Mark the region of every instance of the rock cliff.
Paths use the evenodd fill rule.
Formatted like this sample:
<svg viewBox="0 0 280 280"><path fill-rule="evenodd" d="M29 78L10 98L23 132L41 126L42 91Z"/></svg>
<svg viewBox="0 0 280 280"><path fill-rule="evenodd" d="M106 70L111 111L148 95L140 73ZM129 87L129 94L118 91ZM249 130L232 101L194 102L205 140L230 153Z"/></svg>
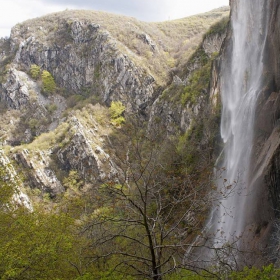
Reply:
<svg viewBox="0 0 280 280"><path fill-rule="evenodd" d="M171 22L147 24L134 19L102 13L83 11L67 11L24 22L15 26L12 30L10 39L0 40L0 98L1 102L0 111L1 116L0 137L4 155L9 157L18 173L24 174L26 188L38 189L41 194L47 193L52 198L62 195L68 189L67 180L74 170L85 184L101 183L105 180L116 180L119 168L116 163L114 148L108 146L108 136L117 132L118 127L112 122L108 108L112 101L120 101L125 107L125 116L134 115L144 123L148 123L148 134L159 128L170 137L177 137L188 132L199 123L194 120L203 112L211 114L209 103L209 91L217 93L214 85L209 88L212 62L218 54L225 35L227 21L228 9L221 9L194 17ZM188 94L194 83L196 93L192 96ZM46 89L50 81L56 86ZM206 145L207 140L200 139L202 145ZM217 24L208 31L210 25L221 21Z"/></svg>

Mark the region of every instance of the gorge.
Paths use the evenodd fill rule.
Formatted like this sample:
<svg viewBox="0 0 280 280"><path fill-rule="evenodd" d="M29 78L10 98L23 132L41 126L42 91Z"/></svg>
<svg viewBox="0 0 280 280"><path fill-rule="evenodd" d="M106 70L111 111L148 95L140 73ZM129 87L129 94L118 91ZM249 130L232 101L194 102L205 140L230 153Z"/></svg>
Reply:
<svg viewBox="0 0 280 280"><path fill-rule="evenodd" d="M92 11L67 11L48 15L16 25L12 30L10 38L0 39L0 183L0 222L0 255L3 260L0 266L0 279L128 279L205 279L190 271L200 272L217 279L235 279L231 270L242 270L244 266L256 268L272 264L279 265L280 160L280 17L280 4L278 0L230 0L230 10L226 7L188 18L160 23L145 23L132 18Z"/></svg>

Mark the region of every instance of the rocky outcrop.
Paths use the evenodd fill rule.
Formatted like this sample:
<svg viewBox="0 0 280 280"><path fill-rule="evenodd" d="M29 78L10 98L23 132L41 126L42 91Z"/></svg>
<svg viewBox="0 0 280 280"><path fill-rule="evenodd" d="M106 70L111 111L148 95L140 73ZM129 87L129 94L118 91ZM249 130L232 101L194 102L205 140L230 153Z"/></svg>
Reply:
<svg viewBox="0 0 280 280"><path fill-rule="evenodd" d="M279 16L280 12L280 5L279 1L271 0L270 15L270 23L268 33L268 37L266 61L266 71L267 87L260 99L260 103L263 106L259 106L258 122L258 129L265 133L265 137L262 138L262 154L266 153L265 169L262 173L266 187L269 189L272 206L276 217L279 218L280 188L280 175L279 171L280 165L280 144L279 140L280 138L279 131L280 123L279 125L280 117L280 47L280 20Z"/></svg>
<svg viewBox="0 0 280 280"><path fill-rule="evenodd" d="M280 103L280 93L274 92L272 92L269 96L268 98L264 96L259 101L259 107L256 124L257 124L257 128L264 133L270 134L273 130L277 122L280 117L280 109L279 111Z"/></svg>
<svg viewBox="0 0 280 280"><path fill-rule="evenodd" d="M1 178L4 180L9 180L9 181L14 183L15 191L14 195L12 197L13 202L15 207L22 206L26 207L29 211L33 211L33 207L29 198L22 190L23 185L20 179L18 176L16 171L12 165L10 160L5 156L5 154L1 148L0 150L0 164L1 168L4 168L5 172L5 178Z"/></svg>
<svg viewBox="0 0 280 280"><path fill-rule="evenodd" d="M108 121L106 116L103 112L107 112L107 109L98 104L85 106L82 111L76 111L77 116L70 116L68 120L53 131L42 135L36 140L22 149L20 148L15 151L11 150L14 159L25 171L27 181L32 188L37 188L43 193L48 193L52 199L65 191L63 184L64 179L70 171L75 170L84 181L92 183L101 182L108 180L115 180L118 173L118 168L114 162L113 156L104 151L106 135L110 132L110 128L106 128ZM105 127L101 127L94 115L102 116Z"/></svg>
<svg viewBox="0 0 280 280"><path fill-rule="evenodd" d="M266 58L267 62L267 67L268 73L272 74L272 81L275 88L274 90L278 92L280 91L280 55L279 57L280 50L279 48L280 44L280 20L279 16L280 12L280 5L279 1L275 0L273 0L269 2L271 2L270 13L270 20L268 34L268 50Z"/></svg>
<svg viewBox="0 0 280 280"><path fill-rule="evenodd" d="M265 189L270 191L269 201L266 202L266 206L275 209L276 216L278 216L279 188L278 175L279 149L280 149L279 134L280 104L280 59L279 61L280 51L279 47L280 43L280 21L278 15L280 12L280 4L276 1L271 1L271 6L268 12L269 20L270 21L267 37L267 41L264 59L264 87L258 101L256 117L255 131L254 151L255 151L252 163L253 169L255 174L258 174L259 178L262 178Z"/></svg>
<svg viewBox="0 0 280 280"><path fill-rule="evenodd" d="M60 181L57 178L54 171L49 167L51 159L50 158L51 153L43 151L38 151L31 153L28 149L24 149L14 155L14 159L25 168L28 172L27 171L28 176L28 180L33 188L37 188L44 193L49 193L51 198L61 193L65 191Z"/></svg>
<svg viewBox="0 0 280 280"><path fill-rule="evenodd" d="M183 85L181 86L186 86L187 82L186 80L182 80L179 76L175 75L173 77L173 81L172 83L177 86Z"/></svg>
<svg viewBox="0 0 280 280"><path fill-rule="evenodd" d="M259 174L260 178L263 178L265 189L269 191L270 195L266 207L274 208L274 213L278 218L279 214L279 197L280 193L279 172L280 149L279 134L280 106L280 51L279 47L280 43L280 22L279 18L280 8L278 1L271 1L271 6L269 12L270 21L267 40L267 49L265 53L265 86L261 95L260 96L258 104L256 126L255 149L257 157L257 164L255 169Z"/></svg>
<svg viewBox="0 0 280 280"><path fill-rule="evenodd" d="M28 104L30 98L29 91L33 89L30 88L35 88L34 84L27 75L26 73L19 71L14 68L13 68L9 71L6 83L3 84L1 88L2 93L1 93L0 97L2 102L3 101L7 103L10 108L16 109L20 109L24 105ZM27 80L29 83L29 88L27 82Z"/></svg>
<svg viewBox="0 0 280 280"><path fill-rule="evenodd" d="M219 33L215 34L216 33L206 36L202 43L202 46L206 54L209 56L213 55L213 53L217 53L219 52L221 48L223 43L226 36L226 32L224 32L220 34Z"/></svg>
<svg viewBox="0 0 280 280"><path fill-rule="evenodd" d="M117 173L117 169L110 156L104 151L100 145L94 141L98 130L94 131L93 129L88 131L86 129L79 121L76 117L72 117L70 122L71 128L74 132L70 142L64 147L57 152L57 156L60 163L63 168L69 171L73 169L74 170L78 170L80 174L84 179L95 182L98 181L111 180L115 177Z"/></svg>
<svg viewBox="0 0 280 280"><path fill-rule="evenodd" d="M152 105L149 123L150 132L152 131L154 126L159 124L167 128L168 133L171 135L177 132L186 132L191 126L195 118L199 115L201 111L206 110L205 105L209 104L209 99L214 109L218 105L219 97L219 58L214 61L214 65L212 68L211 78L202 90L199 96L197 96L195 102L182 102L182 95L184 92L184 87L189 85L191 81L190 80L194 73L205 65L205 59L209 63L213 56L217 55L221 48L223 42L226 36L226 28L223 33L206 35L200 47L192 57L187 65L185 65L185 70L182 72L187 75L182 80L178 75L174 75L172 83L156 100Z"/></svg>
<svg viewBox="0 0 280 280"><path fill-rule="evenodd" d="M44 40L40 38L38 32L31 36L26 32L18 27L15 27L12 32L12 46L19 46L14 63L28 71L32 63L35 64L49 71L54 76L58 86L65 89L71 93L80 94L92 94L100 96L102 100L108 104L113 100L121 100L126 106L128 111L134 111L142 110L152 103L154 96L154 78L150 75L140 65L136 66L125 52L119 50L123 48L120 43L111 36L108 31L101 30L99 25L88 21L79 21L74 19L70 19L62 23L61 29L55 34L51 34L55 41L50 41L47 34ZM152 45L150 38L145 36L145 40ZM48 32L41 27L41 31L46 33ZM62 39L59 34L64 32Z"/></svg>
<svg viewBox="0 0 280 280"><path fill-rule="evenodd" d="M138 38L143 41L143 43L147 44L154 53L156 50L156 45L152 40L148 34L143 33L141 34L137 34L137 38Z"/></svg>

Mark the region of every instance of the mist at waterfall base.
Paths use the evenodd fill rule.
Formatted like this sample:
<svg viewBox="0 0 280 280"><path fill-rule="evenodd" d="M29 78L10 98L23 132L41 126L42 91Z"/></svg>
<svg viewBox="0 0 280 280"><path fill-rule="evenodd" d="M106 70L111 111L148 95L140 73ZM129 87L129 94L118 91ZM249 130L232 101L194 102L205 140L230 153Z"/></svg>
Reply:
<svg viewBox="0 0 280 280"><path fill-rule="evenodd" d="M250 165L254 133L254 123L258 97L263 87L263 60L268 26L267 11L271 0L236 0L231 3L231 18L226 45L222 52L220 86L222 104L221 131L221 136L224 144L224 148L216 167L217 185L218 190L213 198L213 207L211 214L202 234L195 242L199 245L202 239L207 240L200 254L195 254L196 260L206 263L217 262L221 259L232 259L237 260L241 244L244 240L243 236L248 222L247 218L254 209L251 203L255 194L254 186L250 185Z"/></svg>

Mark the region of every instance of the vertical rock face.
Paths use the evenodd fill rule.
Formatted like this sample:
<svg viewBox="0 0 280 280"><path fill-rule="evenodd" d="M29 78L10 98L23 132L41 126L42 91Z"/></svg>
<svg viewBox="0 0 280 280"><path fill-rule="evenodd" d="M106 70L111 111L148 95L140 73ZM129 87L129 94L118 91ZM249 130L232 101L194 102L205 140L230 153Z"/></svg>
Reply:
<svg viewBox="0 0 280 280"><path fill-rule="evenodd" d="M275 249L279 244L279 237L278 226L280 198L280 171L279 167L280 155L279 128L280 110L280 106L279 102L280 98L280 16L280 3L276 0L271 0L270 2L267 50L265 58L265 65L264 76L266 80L262 94L259 99L258 105L257 116L258 120L256 125L255 146L255 158L259 164L261 161L263 165L254 165L254 172L258 174L263 184L264 192L268 193L269 197L269 201L265 203L265 206L270 208L273 212L270 217L272 228L270 238L268 257L270 261L275 261L279 262L280 257L279 252ZM276 219L272 219L274 214Z"/></svg>
<svg viewBox="0 0 280 280"><path fill-rule="evenodd" d="M16 191L12 198L15 204L15 207L19 206L23 206L27 208L29 211L33 211L33 208L30 200L26 194L21 190L21 184L22 184L20 180L18 180L16 171L12 165L10 160L6 157L2 149L0 149L0 165L5 171L5 178L1 179L8 180L14 182Z"/></svg>
<svg viewBox="0 0 280 280"><path fill-rule="evenodd" d="M275 0L272 0L270 5L270 19L268 36L269 48L269 54L270 54L267 58L268 62L267 65L271 67L268 70L272 72L273 76L273 82L275 87L275 91L279 92L280 88L280 55L279 57L280 49L280 17L279 19L280 11L280 5L279 1Z"/></svg>
<svg viewBox="0 0 280 280"><path fill-rule="evenodd" d="M92 181L101 181L107 179L112 180L116 175L118 171L110 156L94 141L97 133L88 129L82 125L76 117L73 117L70 122L73 131L75 131L72 137L70 142L58 151L57 156L60 163L63 168L67 170L78 170L83 178Z"/></svg>
<svg viewBox="0 0 280 280"><path fill-rule="evenodd" d="M2 87L1 101L5 102L9 107L15 109L19 109L24 106L27 105L30 100L30 96L29 92L35 88L36 86L34 82L30 79L26 73L19 71L14 68L13 68L9 71L6 83L3 84Z"/></svg>
<svg viewBox="0 0 280 280"><path fill-rule="evenodd" d="M211 75L209 72L209 82L207 81L200 90L200 94L196 98L195 102L182 102L182 96L178 95L184 91L185 87L191 84L192 75L195 75L205 64L204 60L208 61L209 64L219 52L226 35L226 27L219 33L207 34L198 49L198 50L193 56L190 62L185 67L188 73L184 73L183 79L176 75L173 76L173 82L155 101L152 105L149 120L149 126L152 131L154 126L160 124L166 127L168 132L170 135L175 134L177 128L180 132L186 132L191 126L194 119L203 111L205 111L210 102L214 109L217 105L219 96L219 68L218 63L215 63ZM171 99L167 94L174 95ZM210 66L207 71L211 72Z"/></svg>

